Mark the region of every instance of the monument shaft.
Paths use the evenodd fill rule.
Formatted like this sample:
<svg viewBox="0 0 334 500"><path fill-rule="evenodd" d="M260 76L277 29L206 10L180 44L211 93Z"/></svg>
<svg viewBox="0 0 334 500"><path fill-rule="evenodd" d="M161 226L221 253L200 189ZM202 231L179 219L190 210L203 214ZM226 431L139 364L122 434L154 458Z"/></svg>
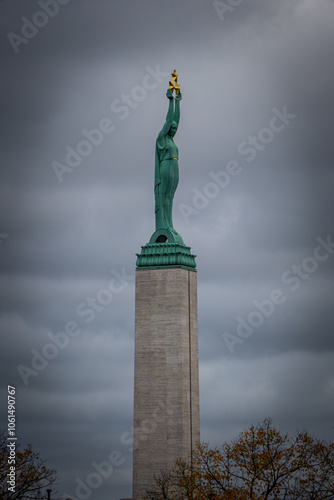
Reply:
<svg viewBox="0 0 334 500"><path fill-rule="evenodd" d="M141 253L137 255L135 321L135 359L134 414L133 481L133 500L141 500L146 491L155 489L155 477L159 477L162 471L170 471L177 460L181 459L191 465L194 451L200 440L197 302L197 278L195 256L174 228L172 220L172 204L179 177L178 150L173 139L179 125L181 93L175 69L167 93L169 104L166 120L157 138L155 156L155 180L154 184L156 228L148 243L142 247Z"/></svg>
<svg viewBox="0 0 334 500"><path fill-rule="evenodd" d="M136 269L135 343L134 427L133 476L133 500L140 500L147 489L154 487L154 475L158 476L162 470L169 470L178 458L191 462L193 453L200 439L199 414L198 334L197 315L197 271L180 267Z"/></svg>

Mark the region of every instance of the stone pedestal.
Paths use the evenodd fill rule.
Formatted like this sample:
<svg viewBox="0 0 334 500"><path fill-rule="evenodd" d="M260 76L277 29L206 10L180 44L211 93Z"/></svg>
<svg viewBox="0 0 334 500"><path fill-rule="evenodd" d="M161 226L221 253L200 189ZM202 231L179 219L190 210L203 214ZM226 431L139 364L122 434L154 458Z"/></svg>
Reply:
<svg viewBox="0 0 334 500"><path fill-rule="evenodd" d="M154 485L154 475L158 476L162 470L169 470L176 460L181 458L191 462L192 454L200 440L199 411L198 340L197 309L197 275L195 270L182 267L159 267L155 268L136 268L135 342L134 426L133 477L133 500L140 500L145 491Z"/></svg>

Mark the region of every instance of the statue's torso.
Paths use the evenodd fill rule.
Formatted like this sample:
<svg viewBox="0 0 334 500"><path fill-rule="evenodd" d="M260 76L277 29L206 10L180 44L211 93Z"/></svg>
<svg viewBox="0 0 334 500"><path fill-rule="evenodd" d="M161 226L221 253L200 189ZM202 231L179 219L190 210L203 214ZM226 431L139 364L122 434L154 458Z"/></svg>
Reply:
<svg viewBox="0 0 334 500"><path fill-rule="evenodd" d="M160 160L161 161L173 158L178 158L178 148L171 137L170 136L166 136L165 141L165 145L164 152Z"/></svg>

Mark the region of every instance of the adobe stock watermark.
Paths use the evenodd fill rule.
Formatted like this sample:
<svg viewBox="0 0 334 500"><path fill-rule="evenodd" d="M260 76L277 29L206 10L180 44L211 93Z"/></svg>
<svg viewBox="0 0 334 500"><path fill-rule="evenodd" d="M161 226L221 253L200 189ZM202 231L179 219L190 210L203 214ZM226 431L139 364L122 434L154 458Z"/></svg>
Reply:
<svg viewBox="0 0 334 500"><path fill-rule="evenodd" d="M244 0L228 0L224 1L218 0L213 0L212 4L221 21L224 21L226 13L230 13L234 11L236 7L243 3Z"/></svg>
<svg viewBox="0 0 334 500"><path fill-rule="evenodd" d="M63 162L53 161L51 165L58 181L62 183L65 174L72 173L82 162L86 158L92 154L94 150L102 144L105 136L109 135L117 129L114 121L108 117L104 117L98 122L97 127L90 130L82 129L81 133L83 137L75 146L67 145L65 148L65 156ZM149 66L145 66L146 73L143 78L141 84L134 86L128 94L123 93L119 98L113 100L110 106L112 112L117 115L120 120L124 120L130 115L131 111L137 108L139 104L146 99L149 92L155 89L164 81L163 78L169 74L160 70L159 63L154 70Z"/></svg>
<svg viewBox="0 0 334 500"><path fill-rule="evenodd" d="M79 317L85 317L84 321L88 324L92 322L95 318L97 313L101 312L112 302L114 295L119 294L128 286L129 282L134 281L135 277L134 275L127 275L125 271L124 267L120 275L116 270L112 270L113 278L107 283L107 287L100 289L94 297L88 296L85 300L80 303L76 309L76 312Z"/></svg>
<svg viewBox="0 0 334 500"><path fill-rule="evenodd" d="M114 450L109 454L108 459L99 463L94 460L91 464L93 471L88 474L84 480L79 477L75 478L76 486L75 492L76 496L65 494L61 497L64 499L71 498L71 500L86 500L91 497L92 493L102 485L103 481L109 478L113 474L114 470L124 464L126 459L119 450Z"/></svg>
<svg viewBox="0 0 334 500"><path fill-rule="evenodd" d="M186 224L189 224L191 216L197 215L209 205L211 200L217 197L230 183L232 178L242 174L243 168L238 160L229 160L224 169L217 172L210 171L208 175L212 179L207 182L202 189L194 188L192 190L194 194L191 205L180 203L178 208ZM267 146L274 140L275 135L283 131L297 115L287 112L286 104L281 112L276 108L272 109L273 115L270 120L268 126L260 129L256 135L251 135L246 139L240 142L237 148L238 154L244 158L249 163L254 161L259 152L264 151Z"/></svg>
<svg viewBox="0 0 334 500"><path fill-rule="evenodd" d="M32 357L29 366L21 364L17 365L17 370L23 381L25 386L28 386L30 377L36 377L47 368L50 361L55 359L69 344L70 340L80 335L82 330L77 321L71 320L66 323L62 331L55 334L51 332L48 333L49 341L40 350L34 349L31 350ZM85 323L91 323L95 318L97 313L102 312L106 306L110 304L116 295L120 294L126 288L130 282L134 281L134 275L127 275L124 267L121 274L114 270L111 271L112 277L107 284L107 287L100 290L95 297L87 297L84 302L81 302L76 309L76 313L79 318L84 317Z"/></svg>
<svg viewBox="0 0 334 500"><path fill-rule="evenodd" d="M254 309L246 316L238 316L236 319L236 333L232 334L228 332L222 334L226 346L231 354L234 353L236 344L241 344L254 333L256 329L262 326L265 320L273 315L279 305L283 304L288 299L286 294L281 288L276 288L271 291L268 297L259 301L253 300ZM288 286L290 292L294 292L299 289L303 281L307 280L318 268L320 263L326 261L334 252L334 243L331 239L331 235L328 235L326 240L320 237L316 238L317 245L313 251L313 255L305 257L300 264L292 266L282 274L281 279L282 283Z"/></svg>
<svg viewBox="0 0 334 500"><path fill-rule="evenodd" d="M31 40L37 36L41 29L47 25L50 19L55 17L58 13L60 9L60 6L68 4L70 0L38 0L38 4L41 10L36 11L30 19L25 16L21 18L22 23L21 30L21 34L10 32L6 35L16 55L19 53L19 47L22 45L27 45Z"/></svg>
<svg viewBox="0 0 334 500"><path fill-rule="evenodd" d="M120 437L120 443L127 449L122 452L118 450L113 450L109 455L108 459L99 463L94 461L91 463L92 471L83 479L77 476L75 480L76 485L75 490L75 496L67 493L63 495L63 499L71 498L71 500L88 500L97 489L100 488L104 480L109 479L114 472L126 462L125 452L133 452L139 445L140 441L146 441L149 435L157 429L158 422L164 420L166 415L172 415L174 411L161 401L154 409L150 418L145 418L139 423L135 429L132 426L130 430L123 433Z"/></svg>

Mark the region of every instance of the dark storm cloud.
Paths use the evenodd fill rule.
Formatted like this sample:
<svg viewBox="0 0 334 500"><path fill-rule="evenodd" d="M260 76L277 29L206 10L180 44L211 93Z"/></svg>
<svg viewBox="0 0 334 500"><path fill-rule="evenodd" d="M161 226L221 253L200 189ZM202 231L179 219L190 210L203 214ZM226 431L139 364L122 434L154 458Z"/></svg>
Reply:
<svg viewBox="0 0 334 500"><path fill-rule="evenodd" d="M95 470L91 463L105 461L114 449L120 452L125 461L89 497L99 499L131 496L131 440L133 383L134 282L135 254L149 239L154 227L153 171L155 138L167 112L165 94L170 72L176 67L183 94L181 123L176 142L180 150L180 180L174 203L174 225L197 256L198 274L202 439L217 444L233 437L245 427L270 414L281 429L293 432L297 427L306 428L321 438L332 439L333 399L333 254L320 252L320 259L313 261L319 238L333 240L333 100L332 29L333 3L325 1L243 1L221 18L211 2L72 1L59 6L59 12L15 53L7 36L10 31L21 35L23 16L31 21L41 8L39 2L1 2L1 61L5 72L1 82L1 132L3 137L1 171L1 233L9 235L1 240L1 325L3 342L1 380L17 385L20 441L32 443L63 478L58 491L76 497L77 484ZM104 118L111 120L116 129L103 135L103 141L59 181L52 166L55 161L66 165L67 148L76 151L84 132L96 129ZM149 80L152 87L140 102L131 96L148 74L147 68L167 76ZM120 293L107 294L112 272L129 276L128 283ZM236 335L240 317L248 334L230 350L222 334ZM279 132L270 128L275 112L284 113L284 107L292 117ZM267 302L278 288L286 299L272 308ZM65 334L67 322L75 322L80 333L72 338ZM241 167L237 174L226 176L228 162L233 160ZM125 94L132 98L124 113L115 110ZM267 304L267 317L261 318L255 304ZM16 370L19 364L37 372L24 376ZM64 347L47 347L57 335ZM36 356L40 356L40 370L36 370ZM188 206L188 218L179 207ZM255 317L261 324L252 327Z"/></svg>

